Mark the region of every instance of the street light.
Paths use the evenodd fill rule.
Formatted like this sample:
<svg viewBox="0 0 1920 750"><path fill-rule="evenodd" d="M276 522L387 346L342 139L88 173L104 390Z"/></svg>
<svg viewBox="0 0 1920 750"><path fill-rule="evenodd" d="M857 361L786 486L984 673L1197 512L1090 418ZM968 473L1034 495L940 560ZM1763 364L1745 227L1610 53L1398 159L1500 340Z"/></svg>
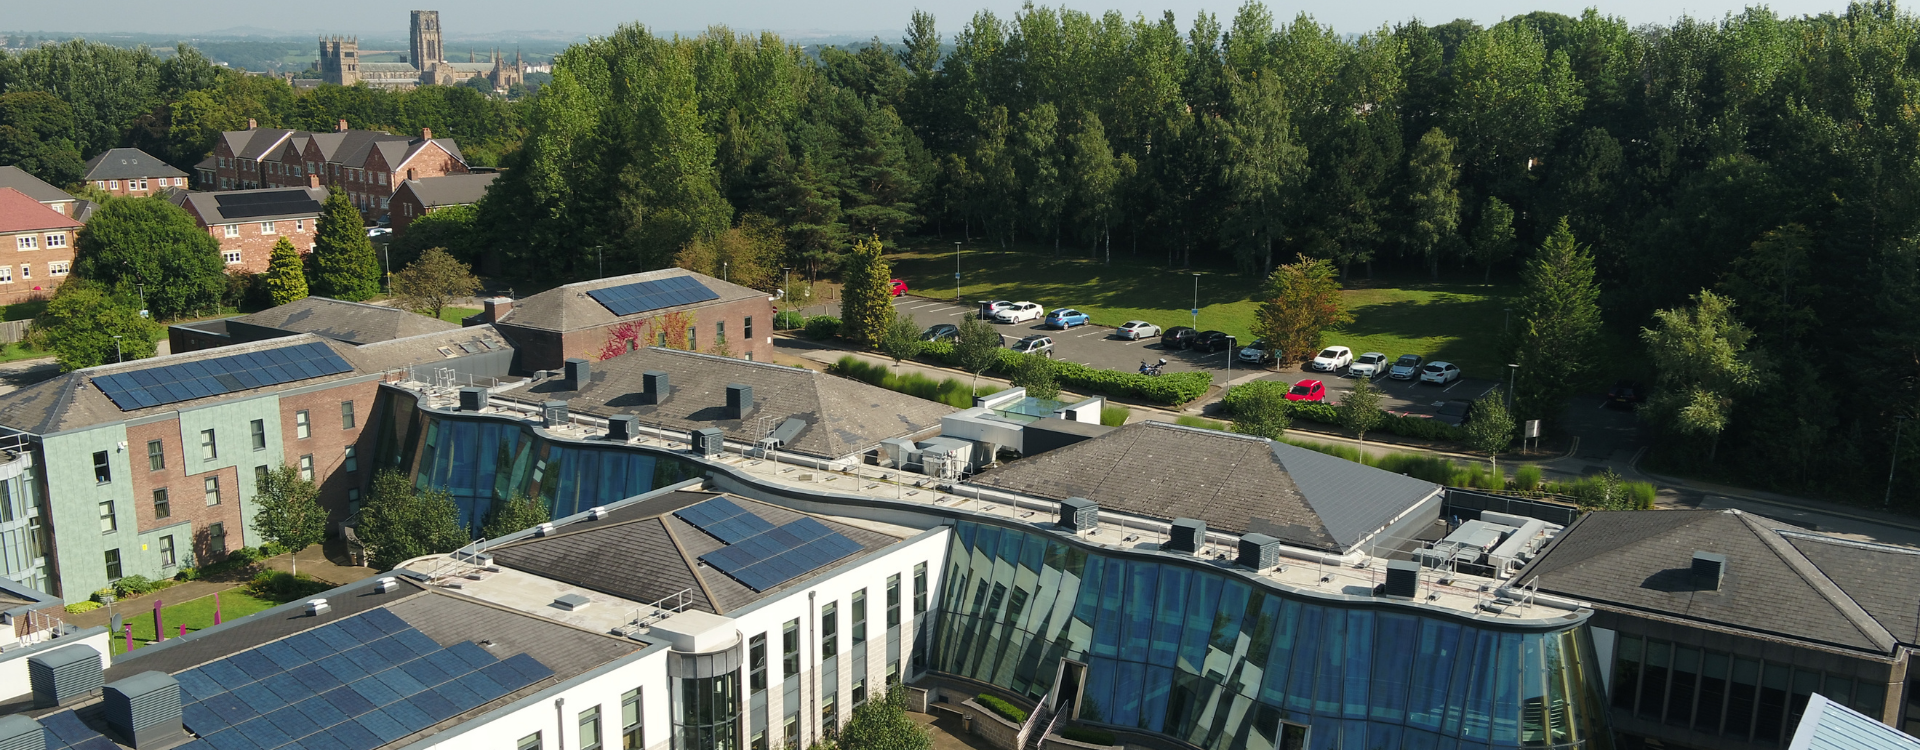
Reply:
<svg viewBox="0 0 1920 750"><path fill-rule="evenodd" d="M1193 327L1197 332L1198 328L1198 312L1197 295L1198 281L1201 275L1198 273L1193 273L1194 283L1194 296L1192 312L1193 322Z"/></svg>
<svg viewBox="0 0 1920 750"><path fill-rule="evenodd" d="M604 246L595 246L598 268L598 274L597 278L604 278Z"/></svg>
<svg viewBox="0 0 1920 750"><path fill-rule="evenodd" d="M783 271L785 275L782 292L782 301L786 303L787 311L791 311L790 295L791 273L791 267L783 267Z"/></svg>
<svg viewBox="0 0 1920 750"><path fill-rule="evenodd" d="M1900 445L1901 429L1908 417L1901 415L1895 415L1896 433L1893 443L1890 464L1889 477L1883 507L1890 507L1891 495L1895 474L1897 467L1898 452Z"/></svg>
<svg viewBox="0 0 1920 750"><path fill-rule="evenodd" d="M1509 418L1511 418L1511 411L1515 379L1519 365L1510 363L1508 366L1510 369L1510 380L1508 392L1506 394L1506 408L1509 413Z"/></svg>
<svg viewBox="0 0 1920 750"><path fill-rule="evenodd" d="M1237 348L1237 340L1235 336L1229 335L1226 338L1226 386L1231 388L1232 382L1231 369L1233 361L1235 357Z"/></svg>
<svg viewBox="0 0 1920 750"><path fill-rule="evenodd" d="M111 337L115 340L116 350L116 364L124 361L121 345L121 335L114 335Z"/></svg>
<svg viewBox="0 0 1920 750"><path fill-rule="evenodd" d="M730 262L723 261L723 281L730 281L730 276L729 272Z"/></svg>
<svg viewBox="0 0 1920 750"><path fill-rule="evenodd" d="M956 304L962 304L960 259L962 241L955 241L955 262L956 300Z"/></svg>

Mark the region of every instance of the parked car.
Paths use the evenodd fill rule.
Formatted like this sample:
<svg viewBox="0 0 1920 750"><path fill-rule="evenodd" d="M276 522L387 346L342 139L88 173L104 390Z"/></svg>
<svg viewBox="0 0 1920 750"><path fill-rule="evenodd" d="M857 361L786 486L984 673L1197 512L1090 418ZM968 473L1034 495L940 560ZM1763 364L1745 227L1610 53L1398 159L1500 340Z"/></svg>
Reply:
<svg viewBox="0 0 1920 750"><path fill-rule="evenodd" d="M1400 380L1411 380L1418 376L1424 360L1420 355L1404 354L1399 357L1387 372L1389 378Z"/></svg>
<svg viewBox="0 0 1920 750"><path fill-rule="evenodd" d="M1310 368L1316 370L1324 372L1334 372L1351 364L1353 357L1350 349L1343 346L1333 346L1323 349L1309 364Z"/></svg>
<svg viewBox="0 0 1920 750"><path fill-rule="evenodd" d="M896 278L890 280L891 296L898 297L904 295L909 291L907 282L901 279Z"/></svg>
<svg viewBox="0 0 1920 750"><path fill-rule="evenodd" d="M1009 347L1015 352L1025 354L1041 354L1050 358L1054 344L1050 337L1042 335L1032 335L1021 339Z"/></svg>
<svg viewBox="0 0 1920 750"><path fill-rule="evenodd" d="M1293 401L1324 402L1326 392L1323 381L1309 379L1300 381L1291 388L1286 395L1286 400Z"/></svg>
<svg viewBox="0 0 1920 750"><path fill-rule="evenodd" d="M369 239L392 235L391 229L383 227L374 227L366 230L366 235Z"/></svg>
<svg viewBox="0 0 1920 750"><path fill-rule="evenodd" d="M1434 418L1438 420L1457 427L1462 426L1471 419L1473 405L1471 401L1455 399L1444 402L1439 408Z"/></svg>
<svg viewBox="0 0 1920 750"><path fill-rule="evenodd" d="M1040 319L1045 311L1039 304L1024 301L1014 303L996 312L994 317L997 322L1010 324Z"/></svg>
<svg viewBox="0 0 1920 750"><path fill-rule="evenodd" d="M1134 320L1126 322L1115 331L1115 336L1122 339L1137 340L1160 336L1161 328L1145 321Z"/></svg>
<svg viewBox="0 0 1920 750"><path fill-rule="evenodd" d="M1197 334L1189 344L1190 349L1210 353L1220 351L1228 346L1228 335L1220 331L1205 331Z"/></svg>
<svg viewBox="0 0 1920 750"><path fill-rule="evenodd" d="M1461 370L1451 363L1440 361L1436 361L1427 364L1421 371L1421 382L1444 384L1457 380L1461 374Z"/></svg>
<svg viewBox="0 0 1920 750"><path fill-rule="evenodd" d="M1353 361L1348 368L1348 374L1353 377L1359 377L1371 379L1379 376L1387 366L1387 357L1384 353L1368 352Z"/></svg>
<svg viewBox="0 0 1920 750"><path fill-rule="evenodd" d="M1265 339L1257 339L1251 344L1241 349L1238 355L1241 361L1262 365L1268 365L1274 363L1276 359L1276 353L1268 349Z"/></svg>
<svg viewBox="0 0 1920 750"><path fill-rule="evenodd" d="M956 339L959 332L958 326L951 324L938 324L927 329L920 337L922 341L942 341Z"/></svg>
<svg viewBox="0 0 1920 750"><path fill-rule="evenodd" d="M1631 410L1635 404L1644 403L1647 397L1644 386L1639 382L1625 379L1621 379L1616 382L1607 394L1607 407L1625 410Z"/></svg>
<svg viewBox="0 0 1920 750"><path fill-rule="evenodd" d="M1048 314L1045 320L1045 325L1063 330L1076 326L1084 326L1090 322L1090 317L1079 311L1069 308L1062 308L1055 310Z"/></svg>
<svg viewBox="0 0 1920 750"><path fill-rule="evenodd" d="M998 300L987 302L980 302L980 319L991 321L994 320L998 312L1012 306L1013 302L1002 300Z"/></svg>
<svg viewBox="0 0 1920 750"><path fill-rule="evenodd" d="M1166 330L1160 337L1162 349L1185 349L1190 347L1192 341L1197 334L1194 328L1183 326L1177 326Z"/></svg>

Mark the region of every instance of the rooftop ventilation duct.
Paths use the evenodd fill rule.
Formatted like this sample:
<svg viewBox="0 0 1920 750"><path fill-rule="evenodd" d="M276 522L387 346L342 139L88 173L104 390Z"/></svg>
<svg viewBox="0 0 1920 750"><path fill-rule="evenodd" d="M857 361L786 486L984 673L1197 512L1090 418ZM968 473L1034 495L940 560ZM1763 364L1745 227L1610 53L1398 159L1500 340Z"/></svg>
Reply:
<svg viewBox="0 0 1920 750"><path fill-rule="evenodd" d="M728 384L726 388L726 414L729 419L742 419L746 413L753 409L753 392L751 386L740 384Z"/></svg>
<svg viewBox="0 0 1920 750"><path fill-rule="evenodd" d="M463 412L480 412L487 402L487 392L485 388L475 387L462 387L459 392L459 410Z"/></svg>
<svg viewBox="0 0 1920 750"><path fill-rule="evenodd" d="M1098 504L1086 498L1070 497L1060 502L1058 524L1063 527L1076 533L1096 529L1098 521Z"/></svg>
<svg viewBox="0 0 1920 750"><path fill-rule="evenodd" d="M620 442L628 442L638 436L638 417L630 414L613 415L608 420L608 439Z"/></svg>
<svg viewBox="0 0 1920 750"><path fill-rule="evenodd" d="M583 390L588 384L590 380L590 366L589 361L583 358L569 358L564 361L564 370L569 390L578 391Z"/></svg>
<svg viewBox="0 0 1920 750"><path fill-rule="evenodd" d="M1383 595L1389 597L1411 599L1417 596L1419 577L1421 566L1418 562L1403 560L1390 560L1387 565Z"/></svg>
<svg viewBox="0 0 1920 750"><path fill-rule="evenodd" d="M399 588L398 580L393 577L383 577L378 579L374 588L377 593L389 593Z"/></svg>
<svg viewBox="0 0 1920 750"><path fill-rule="evenodd" d="M671 388L668 373L656 370L642 372L643 389L640 395L642 404L651 405L660 405L671 396Z"/></svg>
<svg viewBox="0 0 1920 750"><path fill-rule="evenodd" d="M589 606L591 600L586 597L576 593L568 593L555 598L552 603L554 607L567 611L576 611L581 610Z"/></svg>
<svg viewBox="0 0 1920 750"><path fill-rule="evenodd" d="M588 514L589 518L593 520L600 520L606 518L608 514L607 509L603 506L595 506L589 509Z"/></svg>
<svg viewBox="0 0 1920 750"><path fill-rule="evenodd" d="M28 657L30 683L36 708L47 708L71 704L99 694L104 684L100 654L91 647L83 644L77 644Z"/></svg>
<svg viewBox="0 0 1920 750"><path fill-rule="evenodd" d="M1171 552L1198 553L1204 545L1207 527L1204 521L1190 518L1177 518L1172 522L1170 536L1162 549Z"/></svg>
<svg viewBox="0 0 1920 750"><path fill-rule="evenodd" d="M179 685L171 675L157 671L147 671L105 686L103 705L104 721L122 743L138 750L173 746L185 739Z"/></svg>
<svg viewBox="0 0 1920 750"><path fill-rule="evenodd" d="M550 429L567 426L570 422L566 401L555 400L545 402L542 407L543 426Z"/></svg>
<svg viewBox="0 0 1920 750"><path fill-rule="evenodd" d="M724 430L710 427L691 430L691 443L694 453L703 457L715 457L721 455L724 451Z"/></svg>
<svg viewBox="0 0 1920 750"><path fill-rule="evenodd" d="M316 598L306 601L306 611L308 615L316 617L330 612L331 607L326 598Z"/></svg>
<svg viewBox="0 0 1920 750"><path fill-rule="evenodd" d="M555 528L553 524L549 522L543 522L534 528L534 536L541 537L550 536L555 533Z"/></svg>
<svg viewBox="0 0 1920 750"><path fill-rule="evenodd" d="M1721 590L1728 562L1725 555L1703 551L1697 551L1692 555L1691 568L1691 576L1695 585L1701 590L1716 591Z"/></svg>
<svg viewBox="0 0 1920 750"><path fill-rule="evenodd" d="M0 750L46 750L45 728L35 720L23 714L0 716Z"/></svg>
<svg viewBox="0 0 1920 750"><path fill-rule="evenodd" d="M1241 565L1258 570L1265 570L1278 565L1280 554L1280 541L1273 537L1258 533L1248 533L1239 540L1237 562Z"/></svg>

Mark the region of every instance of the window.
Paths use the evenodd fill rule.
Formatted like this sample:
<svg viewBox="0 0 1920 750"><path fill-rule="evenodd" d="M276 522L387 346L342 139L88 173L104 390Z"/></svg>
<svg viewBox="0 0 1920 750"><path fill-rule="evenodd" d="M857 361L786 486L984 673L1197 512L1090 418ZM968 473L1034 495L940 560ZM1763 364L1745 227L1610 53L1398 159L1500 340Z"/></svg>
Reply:
<svg viewBox="0 0 1920 750"><path fill-rule="evenodd" d="M517 750L541 750L542 746L542 740L541 733L537 731L522 738L517 742Z"/></svg>
<svg viewBox="0 0 1920 750"><path fill-rule="evenodd" d="M67 246L67 236L63 233L52 234L46 235L46 247L51 248L62 248Z"/></svg>
<svg viewBox="0 0 1920 750"><path fill-rule="evenodd" d="M821 623L820 627L821 639L820 647L822 659L830 659L837 655L838 633L837 602L827 602L821 610Z"/></svg>
<svg viewBox="0 0 1920 750"><path fill-rule="evenodd" d="M310 418L308 410L300 410L295 413L296 436L300 439L306 439L310 437Z"/></svg>
<svg viewBox="0 0 1920 750"><path fill-rule="evenodd" d="M753 337L753 316L746 316L743 323L743 339L750 343Z"/></svg>
<svg viewBox="0 0 1920 750"><path fill-rule="evenodd" d="M750 692L757 692L765 690L767 686L766 677L767 658L766 647L766 633L751 637L749 652Z"/></svg>
<svg viewBox="0 0 1920 750"><path fill-rule="evenodd" d="M115 505L113 500L109 499L101 501L98 505L100 528L103 533L110 533L117 530L117 521L115 511Z"/></svg>
<svg viewBox="0 0 1920 750"><path fill-rule="evenodd" d="M106 183L103 179L95 183L97 187L103 190L106 189Z"/></svg>
<svg viewBox="0 0 1920 750"><path fill-rule="evenodd" d="M106 574L110 581L119 579L123 577L119 550L118 549L105 551L105 566Z"/></svg>
<svg viewBox="0 0 1920 750"><path fill-rule="evenodd" d="M697 326L689 325L687 331L687 351L698 351L697 340Z"/></svg>
<svg viewBox="0 0 1920 750"><path fill-rule="evenodd" d="M256 483L256 487L267 479L270 471L267 465L260 465L255 468Z"/></svg>
<svg viewBox="0 0 1920 750"><path fill-rule="evenodd" d="M225 238L236 238L240 236L239 232L239 228L237 224L228 224L223 226L223 230Z"/></svg>
<svg viewBox="0 0 1920 750"><path fill-rule="evenodd" d="M306 481L313 481L314 467L312 455L304 455L299 458L299 470L301 478Z"/></svg>
<svg viewBox="0 0 1920 750"><path fill-rule="evenodd" d="M260 222L260 230L262 234L267 235L275 234L275 225L273 221Z"/></svg>
<svg viewBox="0 0 1920 750"><path fill-rule="evenodd" d="M9 283L12 281L11 268L10 266L0 266L0 283Z"/></svg>
<svg viewBox="0 0 1920 750"><path fill-rule="evenodd" d="M343 401L340 406L342 426L342 429L353 429L356 425L356 420L354 402L350 401Z"/></svg>
<svg viewBox="0 0 1920 750"><path fill-rule="evenodd" d="M138 185L137 189L142 190L148 190L148 181L145 177L138 180Z"/></svg>
<svg viewBox="0 0 1920 750"><path fill-rule="evenodd" d="M914 597L913 612L917 615L925 613L927 608L928 587L927 582L927 564L923 562L915 565L913 573L913 581Z"/></svg>
<svg viewBox="0 0 1920 750"><path fill-rule="evenodd" d="M226 552L226 536L223 523L215 522L208 525L208 549L211 554L222 554Z"/></svg>
<svg viewBox="0 0 1920 750"><path fill-rule="evenodd" d="M853 705L856 707L863 705L866 699L865 678L864 676L855 680L853 684Z"/></svg>
<svg viewBox="0 0 1920 750"><path fill-rule="evenodd" d="M23 264L20 266L21 270L21 278L24 280L32 278L31 271L31 264Z"/></svg>
<svg viewBox="0 0 1920 750"><path fill-rule="evenodd" d="M241 251L223 251L222 256L225 264L230 265L239 264L243 262L243 256Z"/></svg>
<svg viewBox="0 0 1920 750"><path fill-rule="evenodd" d="M147 442L147 452L150 470L158 471L165 468L164 454L163 445L161 440L151 440Z"/></svg>
<svg viewBox="0 0 1920 750"><path fill-rule="evenodd" d="M900 623L900 607L901 603L900 590L900 577L898 573L887 577L886 587L887 607L886 624L888 628L897 627Z"/></svg>
<svg viewBox="0 0 1920 750"><path fill-rule="evenodd" d="M800 644L798 628L799 620L795 619L786 622L783 627L783 679L794 678L799 674L800 662L800 655L799 650Z"/></svg>
<svg viewBox="0 0 1920 750"><path fill-rule="evenodd" d="M201 430L201 444L203 456L203 460L209 461L217 459L217 447L216 443L215 430L211 429Z"/></svg>
<svg viewBox="0 0 1920 750"><path fill-rule="evenodd" d="M304 220L296 219L294 228L296 232L300 232L304 231Z"/></svg>
<svg viewBox="0 0 1920 750"><path fill-rule="evenodd" d="M723 320L716 322L715 340L716 346L724 345L726 339L725 334L725 324Z"/></svg>
<svg viewBox="0 0 1920 750"><path fill-rule="evenodd" d="M344 452L343 469L348 472L357 471L357 466L356 447L349 445L344 448Z"/></svg>
<svg viewBox="0 0 1920 750"><path fill-rule="evenodd" d="M17 249L21 251L38 249L38 237L30 235L23 235L16 238Z"/></svg>
<svg viewBox="0 0 1920 750"><path fill-rule="evenodd" d="M266 446L266 434L263 418L250 421L251 443L253 450L263 450Z"/></svg>
<svg viewBox="0 0 1920 750"><path fill-rule="evenodd" d="M204 483L205 498L207 506L216 506L221 504L221 491L219 477L214 476L205 478Z"/></svg>
<svg viewBox="0 0 1920 750"><path fill-rule="evenodd" d="M862 644L866 640L867 620L867 589L860 589L853 593L851 601L851 614L852 644L857 645Z"/></svg>
<svg viewBox="0 0 1920 750"><path fill-rule="evenodd" d="M109 454L106 450L93 453L93 461L95 477L98 484L103 484L111 482L111 470L109 462Z"/></svg>
<svg viewBox="0 0 1920 750"><path fill-rule="evenodd" d="M71 265L71 261L54 261L48 263L49 275L55 277L64 276L69 274Z"/></svg>
<svg viewBox="0 0 1920 750"><path fill-rule="evenodd" d="M378 185L379 184L384 186L388 184L388 175L383 172L377 174Z"/></svg>
<svg viewBox="0 0 1920 750"><path fill-rule="evenodd" d="M164 567L172 567L177 564L177 560L174 537L171 535L161 536L160 543L160 549L161 565Z"/></svg>
<svg viewBox="0 0 1920 750"><path fill-rule="evenodd" d="M156 519L165 519L170 517L170 511L169 490L165 488L154 489L152 495L154 511L154 515Z"/></svg>
<svg viewBox="0 0 1920 750"><path fill-rule="evenodd" d="M622 696L622 750L642 750L641 693L639 689L628 691Z"/></svg>
<svg viewBox="0 0 1920 750"><path fill-rule="evenodd" d="M108 180L108 186L110 190L115 190L119 189L119 180Z"/></svg>
<svg viewBox="0 0 1920 750"><path fill-rule="evenodd" d="M601 746L600 725L600 707L596 705L585 711L580 712L578 716L578 734L577 738L579 750L600 750Z"/></svg>

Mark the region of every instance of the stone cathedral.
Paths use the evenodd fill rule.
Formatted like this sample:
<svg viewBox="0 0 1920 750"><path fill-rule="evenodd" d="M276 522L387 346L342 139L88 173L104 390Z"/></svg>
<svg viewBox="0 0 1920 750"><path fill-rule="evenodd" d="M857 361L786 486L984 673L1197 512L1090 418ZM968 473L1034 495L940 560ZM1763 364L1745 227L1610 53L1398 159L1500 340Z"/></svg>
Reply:
<svg viewBox="0 0 1920 750"><path fill-rule="evenodd" d="M358 37L325 36L319 39L321 79L327 83L347 86L363 83L373 87L403 89L423 85L456 85L478 76L487 79L498 92L522 82L525 68L517 51L510 63L498 49L490 51L487 61L481 61L469 50L469 61L462 63L446 61L438 10L413 10L411 14L410 44L407 62L377 63L361 62Z"/></svg>

